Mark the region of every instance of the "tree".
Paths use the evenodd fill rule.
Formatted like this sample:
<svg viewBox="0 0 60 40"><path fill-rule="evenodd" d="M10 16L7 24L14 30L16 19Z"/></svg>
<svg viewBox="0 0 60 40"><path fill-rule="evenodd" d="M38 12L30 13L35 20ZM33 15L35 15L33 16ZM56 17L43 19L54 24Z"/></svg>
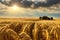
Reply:
<svg viewBox="0 0 60 40"><path fill-rule="evenodd" d="M53 17L51 17L51 20L53 20Z"/></svg>

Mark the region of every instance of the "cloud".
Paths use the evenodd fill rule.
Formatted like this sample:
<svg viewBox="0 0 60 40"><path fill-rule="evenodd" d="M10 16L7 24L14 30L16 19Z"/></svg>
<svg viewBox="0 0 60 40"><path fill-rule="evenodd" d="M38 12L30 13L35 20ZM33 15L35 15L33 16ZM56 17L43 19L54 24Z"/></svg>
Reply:
<svg viewBox="0 0 60 40"><path fill-rule="evenodd" d="M44 16L44 15L56 17L56 16L59 17L60 13L60 4L53 5L50 7L40 7L36 9L28 8L22 7L18 7L18 10L14 10L11 8L12 6L9 7L5 5L1 4L0 5L0 17L35 17ZM56 7L56 5L57 5L57 6Z"/></svg>
<svg viewBox="0 0 60 40"><path fill-rule="evenodd" d="M57 12L55 11L59 12L60 10L60 0L35 0L37 1L33 0L9 0L11 1L6 1L0 2L3 4L10 7L16 4L17 5L21 7L21 9L26 8L23 10L25 11L25 9L29 9L30 8L31 9L35 9L33 10L38 9L40 11L45 12L43 11L47 11L51 12L49 11L53 12Z"/></svg>
<svg viewBox="0 0 60 40"><path fill-rule="evenodd" d="M16 4L22 7L28 8L32 8L31 7L33 4L33 8L44 7L49 7L53 5L58 4L60 1L60 0L43 0L37 1L39 0L35 1L31 0L32 1L24 0L12 0L8 1L4 1L0 3L10 6L14 4Z"/></svg>
<svg viewBox="0 0 60 40"><path fill-rule="evenodd" d="M42 12L55 13L60 13L60 2L59 4L53 5L50 7L40 7L36 9L27 8L21 7L18 8L19 11L16 12L24 13L28 13L38 11L38 12ZM11 12L12 8L9 8L13 6L7 7L9 6L7 6L3 4L0 4L0 11L4 11ZM14 11L15 11L15 10L14 9Z"/></svg>

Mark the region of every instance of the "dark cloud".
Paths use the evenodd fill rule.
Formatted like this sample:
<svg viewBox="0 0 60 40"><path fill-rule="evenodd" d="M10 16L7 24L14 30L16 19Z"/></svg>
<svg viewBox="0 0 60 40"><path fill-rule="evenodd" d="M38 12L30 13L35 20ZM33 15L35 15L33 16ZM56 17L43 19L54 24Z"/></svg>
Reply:
<svg viewBox="0 0 60 40"><path fill-rule="evenodd" d="M12 6L10 5L16 4L22 7L28 8L33 7L33 8L44 7L49 7L53 5L58 4L60 1L60 0L49 0L46 2L36 2L24 0L25 1L21 0L12 0L8 2L5 1L0 3L7 5L8 6Z"/></svg>
<svg viewBox="0 0 60 40"><path fill-rule="evenodd" d="M34 3L31 1L21 1L20 3L21 5L19 6L26 7L32 7L30 6Z"/></svg>

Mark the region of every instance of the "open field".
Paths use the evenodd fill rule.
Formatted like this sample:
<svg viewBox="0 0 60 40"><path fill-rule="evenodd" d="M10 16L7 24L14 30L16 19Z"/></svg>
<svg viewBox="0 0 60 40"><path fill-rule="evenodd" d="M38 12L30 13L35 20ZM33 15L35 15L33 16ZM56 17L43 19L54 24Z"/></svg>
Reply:
<svg viewBox="0 0 60 40"><path fill-rule="evenodd" d="M15 20L15 18L13 19L9 18L11 19L7 18L3 19L5 18L0 18L0 40L60 40L60 19L49 20L45 20L33 19L34 18L30 19L20 19L16 18Z"/></svg>

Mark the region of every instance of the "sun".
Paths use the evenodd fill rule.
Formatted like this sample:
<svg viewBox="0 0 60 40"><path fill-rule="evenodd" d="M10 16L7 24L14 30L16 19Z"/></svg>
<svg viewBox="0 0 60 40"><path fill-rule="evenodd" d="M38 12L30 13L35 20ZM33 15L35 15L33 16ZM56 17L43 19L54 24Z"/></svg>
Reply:
<svg viewBox="0 0 60 40"><path fill-rule="evenodd" d="M14 14L18 13L22 13L26 12L26 8L25 10L24 8L17 5L13 5L10 7L8 7L7 12Z"/></svg>
<svg viewBox="0 0 60 40"><path fill-rule="evenodd" d="M9 6L7 11L11 13L15 13L20 11L22 9L20 7L16 5L12 5L10 8Z"/></svg>
<svg viewBox="0 0 60 40"><path fill-rule="evenodd" d="M12 7L13 10L18 10L19 9L18 6L14 5Z"/></svg>

